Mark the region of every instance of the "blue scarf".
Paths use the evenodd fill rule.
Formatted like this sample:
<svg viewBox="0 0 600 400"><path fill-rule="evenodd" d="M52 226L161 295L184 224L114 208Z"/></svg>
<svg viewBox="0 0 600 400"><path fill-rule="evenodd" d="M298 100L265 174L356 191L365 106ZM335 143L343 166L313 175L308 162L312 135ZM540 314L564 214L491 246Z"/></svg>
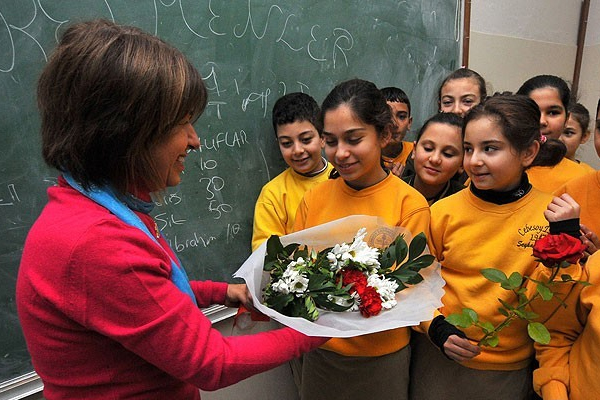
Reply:
<svg viewBox="0 0 600 400"><path fill-rule="evenodd" d="M141 230L159 246L164 250L156 238L148 229L138 216L126 205L122 202L114 189L107 185L102 187L94 186L89 190L85 190L80 184L75 181L71 175L63 172L63 176L69 185L98 204L106 208L112 213L124 222ZM197 304L194 294L189 283L189 279L183 267L179 267L169 254L172 268L171 280L180 290L191 298L195 305ZM131 199L122 199L127 203L131 202Z"/></svg>

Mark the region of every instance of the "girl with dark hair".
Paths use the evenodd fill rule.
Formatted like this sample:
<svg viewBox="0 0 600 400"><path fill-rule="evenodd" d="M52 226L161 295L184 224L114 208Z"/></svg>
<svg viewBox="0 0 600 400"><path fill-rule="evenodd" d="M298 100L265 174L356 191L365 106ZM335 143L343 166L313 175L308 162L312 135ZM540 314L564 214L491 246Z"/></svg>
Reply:
<svg viewBox="0 0 600 400"><path fill-rule="evenodd" d="M441 84L438 91L438 103L439 111L445 113L455 113L463 118L470 109L484 101L487 95L486 83L482 76L476 72L468 68L461 68L454 71L445 78Z"/></svg>
<svg viewBox="0 0 600 400"><path fill-rule="evenodd" d="M567 148L567 152L565 157L579 164L588 170L588 172L593 172L596 170L588 164L576 159L576 153L580 146L588 141L591 135L589 124L590 124L590 114L586 107L579 103L575 103L569 107L569 113L565 128L560 138Z"/></svg>
<svg viewBox="0 0 600 400"><path fill-rule="evenodd" d="M516 93L527 96L535 101L541 112L539 121L542 140L546 140L556 146L563 145L565 154L568 149L559 140L565 128L571 93L567 83L562 78L552 75L539 75L526 80ZM570 180L583 175L587 172L585 168L565 157L555 165L531 168L527 173L530 181L533 186L543 191L551 193Z"/></svg>
<svg viewBox="0 0 600 400"><path fill-rule="evenodd" d="M189 281L181 264L149 214L153 206L151 194L179 184L188 152L199 148L199 139L192 124L205 109L207 93L201 77L181 52L157 38L134 28L99 20L76 24L67 29L42 73L38 85L38 100L42 122L42 151L46 163L60 171L58 185L48 189L48 202L27 236L18 274L16 297L18 313L32 362L44 385L44 399L200 399L199 389L215 390L281 364L325 342L323 338L308 337L289 328L243 337L223 337L199 308L215 303L233 307L250 302L246 286L206 281Z"/></svg>
<svg viewBox="0 0 600 400"><path fill-rule="evenodd" d="M430 205L443 198L452 195L465 187L458 181L451 178L463 172L462 163L463 159L462 128L463 119L452 113L437 113L426 121L419 131L415 142L415 146L411 156L414 167L414 174L403 176L404 180L419 191L426 199Z"/></svg>
<svg viewBox="0 0 600 400"><path fill-rule="evenodd" d="M514 272L529 276L545 272L531 254L534 241L548 232L548 223L543 214L553 197L536 189L529 183L525 170L533 165L553 165L564 155L554 147L542 141L539 130L540 111L534 101L524 96L512 95L498 95L487 99L485 103L472 109L466 116L463 129L464 155L463 165L471 181L469 188L433 203L430 236L432 252L442 265L442 275L446 282L441 315L435 318L428 329L431 341L422 335L415 335L411 371L411 398L415 400L481 398L484 392L495 399L526 399L532 388L530 363L533 353L533 341L528 337L526 325L523 321L514 321L500 333L500 341L497 347L480 347L480 354L463 348L454 341L458 336L450 336L446 341L448 324L443 317L453 313L461 313L463 307L473 308L482 320L497 326L505 317L498 311L498 299L510 304L517 302L514 294L487 280L480 272L484 268L497 268L509 276ZM449 360L433 346L432 341L446 354L455 353L462 355L460 364ZM477 341L483 335L476 327L465 330L466 337Z"/></svg>
<svg viewBox="0 0 600 400"><path fill-rule="evenodd" d="M390 139L391 112L384 97L373 83L358 78L338 84L328 95L322 103L323 135L325 142L325 154L336 170L331 179L316 186L306 192L296 215L295 230L308 228L354 214L380 216L388 225L405 227L414 235L428 231L430 213L426 201L418 192L382 166L382 149ZM307 400L332 399L407 399L408 391L409 344L410 328L400 328L378 333L345 339L332 339L321 348L302 358L300 397Z"/></svg>

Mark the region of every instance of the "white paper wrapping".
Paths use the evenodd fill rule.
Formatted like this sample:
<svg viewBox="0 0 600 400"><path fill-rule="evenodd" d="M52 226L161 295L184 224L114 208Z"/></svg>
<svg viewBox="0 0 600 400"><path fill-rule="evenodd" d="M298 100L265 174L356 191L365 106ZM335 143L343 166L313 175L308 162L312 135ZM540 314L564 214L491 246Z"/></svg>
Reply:
<svg viewBox="0 0 600 400"><path fill-rule="evenodd" d="M396 293L397 304L393 309L382 311L379 315L366 318L358 312L332 312L319 309L320 316L316 321L312 322L300 317L288 317L261 304L263 297L263 289L268 282L269 276L263 269L266 247L266 241L247 259L234 276L244 279L254 300L254 307L259 311L277 321L309 336L336 337L342 338L362 335L401 327L418 325L420 322L432 319L434 310L442 306L441 299L444 293L443 287L445 283L441 276L439 263L435 262L429 267L419 271L425 280ZM381 248L386 246L397 237L398 233L404 233L406 242L410 242L410 234L403 228L387 226L379 217L360 215L354 215L280 237L282 244L298 243L318 251L345 242L350 244L358 230L363 227L367 229L365 241L369 246Z"/></svg>

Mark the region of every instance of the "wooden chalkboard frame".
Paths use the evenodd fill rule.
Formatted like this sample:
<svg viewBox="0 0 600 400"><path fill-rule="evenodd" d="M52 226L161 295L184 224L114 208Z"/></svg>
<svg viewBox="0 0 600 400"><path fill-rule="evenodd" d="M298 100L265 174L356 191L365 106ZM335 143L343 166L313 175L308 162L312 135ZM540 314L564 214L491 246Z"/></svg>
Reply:
<svg viewBox="0 0 600 400"><path fill-rule="evenodd" d="M90 7L90 10L84 10L85 5L75 13L67 18L56 18L52 4L49 4L32 1L36 16L44 16L46 23L52 25L52 28L44 27L46 29L54 29L56 33L45 38L49 41L38 43L39 50L36 54L37 60L30 64L43 63L53 45L56 41L56 38L67 22L72 22L77 20L100 16L123 23L137 25L146 30L158 34L160 37L163 32L159 23L159 15L161 12L173 14L176 7L183 8L184 1L171 0L165 1L148 0L148 4L153 3L156 14L156 23L152 24L138 15L128 15L125 19L114 6L113 8L110 0L88 0L84 3L95 6L102 5L105 9L100 14L97 8ZM279 155L278 150L274 142L269 139L273 138L269 128L268 115L270 111L269 107L266 108L265 91L258 91L248 90L246 94L246 100L245 107L251 108L258 107L263 114L263 121L253 129L265 131L261 138L255 139L260 153L252 156L261 162L255 162L251 167L259 172L253 175L245 177L248 180L258 180L253 187L254 192L249 195L256 196L261 186L267 181L283 169L284 164ZM219 113L223 111L224 105L220 100L219 95L223 87L219 87L215 77L216 71L209 63L197 65L197 66L205 78L209 90L211 102L205 114L200 120L196 127L200 134L202 140L205 129L205 120L208 116L209 122L209 130L212 121L217 122L220 118ZM0 398L20 399L32 395L41 391L42 387L41 381L34 371L1 383L2 377L0 377ZM410 91L418 87L417 82L412 87L405 78L405 82L397 83L392 80L390 72L387 77L375 76L371 77L362 75L358 77L372 80L380 86L384 86L393 85L402 87L407 90L413 102L413 114L415 114L415 126L419 126L420 122L426 119L427 115L418 115L418 113L435 106L435 102L432 101L432 96L416 96ZM456 4L456 14L452 16L454 18L455 30L454 34L456 41L457 50L454 59L454 67L449 69L453 69L457 67L461 56L468 61L468 41L466 48L460 46L468 32L462 29L468 27L461 24L466 11L465 7L470 6L470 0L467 4L462 0L445 0L449 3ZM19 20L20 23L11 22L4 8L0 6L0 31L4 26L5 30L0 33L0 46L2 46L3 34L9 33L20 34L24 37L28 35L33 37L35 33L31 31L33 22L35 17L27 15L24 20ZM242 37L241 32L248 32L248 37L252 34L254 38L264 36L266 31L262 31L257 27L261 23L256 19L252 20L249 18L241 21L233 28L237 29L233 34ZM320 103L324 93L319 93L298 80L297 86L284 85L283 90L281 85L276 85L270 94L275 98L280 95L285 91L305 91L314 96ZM233 311L221 306L217 306L204 310L205 314L215 323L227 318L233 315ZM249 7L258 7L265 4L264 14L273 12L273 15L277 14L284 6L273 5L276 3L283 3L283 1L276 1L268 2L261 0L248 0L245 6ZM169 217L163 217L164 231L168 238L172 228L176 228L178 217L168 211L164 211ZM332 77L326 82L318 82L327 88L331 88L335 82L341 80L341 78L350 78L355 76L357 72L349 72L345 75L336 74L336 70L330 69ZM227 138L219 137L218 133L214 133L210 139L212 142L205 144L206 154L210 154L210 146L214 148L227 141ZM174 246L192 246L203 240L210 240L210 238L193 238L189 239L184 243L178 242L172 236ZM206 180L206 175L199 179L205 179L202 183L206 185L207 189L204 193L210 195L211 184L213 189L218 186L219 182L214 180L214 175L209 176L212 180ZM34 173L38 174L45 179L48 186L54 183L54 178L47 176L43 166L37 165ZM304 34L310 37L318 37L319 28L315 27L319 24L312 24L301 20L311 29ZM19 128L31 132L37 132L37 122L34 117L33 121L28 121L28 124ZM0 56L0 75L10 69L10 63L14 64L16 60L6 62ZM194 31L194 35L202 36L202 32L195 28L194 22L190 19L184 21L190 31ZM287 37L277 37L278 33L273 39L278 39L280 44L283 40L287 46L292 47L297 46ZM289 24L294 21L291 10L287 15L287 19L281 19L281 23ZM224 206L216 210L208 208L209 212L213 213L218 212L227 212L223 202L216 206ZM201 164L207 160L201 159L199 162L200 170L202 166L206 169L210 169L213 164ZM191 48L184 48L170 40L168 36L165 39L180 48L187 54ZM343 53L338 53L338 64L342 63L347 54ZM205 49L201 51L213 52L213 54L217 54L224 49ZM346 41L342 46L347 44L349 37L337 36L339 42ZM317 67L321 67L327 63L317 60L311 55L315 61ZM235 85L231 84L226 90L236 90L238 82L235 82ZM345 7L349 4L357 4L361 2L346 1L348 2L343 2ZM30 103L33 101L34 93L27 93L31 98L26 100ZM208 5L218 3L218 0L207 1ZM188 265L190 260L182 257L184 264ZM227 162L235 163L236 159L230 157ZM333 0L327 3L340 4L338 0ZM46 197L42 190L37 196L42 197ZM422 4L425 0L416 0L413 2ZM216 16L213 12L211 23L215 21ZM213 190L212 194L216 196L222 195ZM389 21L376 21L376 23L391 23ZM170 34L174 35L181 34L181 30ZM244 175L246 171L239 168L241 175ZM234 140L243 141L240 135ZM222 32L215 30L213 33L220 35ZM334 35L333 30L339 28L331 28L330 34ZM227 226L227 236L230 231L229 223ZM243 239L247 239L249 245L249 233ZM252 75L252 71L243 71L247 74ZM310 41L309 39L303 46L307 47ZM275 99L271 99L269 106L271 106ZM349 21L348 26L357 21ZM27 10L23 14L27 14L32 10ZM21 79L20 75L12 79ZM16 193L10 192L10 196L16 195ZM240 264L238 260L231 264ZM216 131L215 132L227 132L226 130ZM0 187L0 198L3 194ZM162 213L162 209L159 209L158 214ZM192 273L192 278L198 278ZM14 56L15 49L13 47L12 51ZM25 5L20 5L16 7L25 7ZM387 2L381 2L381 4L387 4ZM427 15L429 19L433 15ZM140 20L143 23L135 23ZM312 68L315 65L307 65ZM19 110L15 107L15 113ZM178 190L174 190L175 196ZM299 24L300 28L305 25ZM337 37L333 36L330 38L334 39ZM360 29L367 29L365 26ZM184 182L188 177L184 177ZM9 38L12 42L13 37ZM325 43L324 39L321 44ZM400 28L399 24L396 28ZM307 51L306 47L303 51ZM325 93L329 90L324 90ZM13 127L10 129L17 129Z"/></svg>

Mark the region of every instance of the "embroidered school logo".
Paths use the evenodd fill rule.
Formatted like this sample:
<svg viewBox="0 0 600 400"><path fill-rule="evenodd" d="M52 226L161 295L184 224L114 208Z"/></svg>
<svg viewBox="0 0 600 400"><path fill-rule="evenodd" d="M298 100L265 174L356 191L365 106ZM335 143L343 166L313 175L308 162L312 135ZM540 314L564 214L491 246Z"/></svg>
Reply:
<svg viewBox="0 0 600 400"><path fill-rule="evenodd" d="M388 246L396 238L397 234L393 229L388 228L384 227L380 227L372 232L367 239L367 243L372 247L379 248L383 248Z"/></svg>
<svg viewBox="0 0 600 400"><path fill-rule="evenodd" d="M542 238L549 233L549 225L535 225L525 224L522 228L518 229L518 233L520 238L517 242L517 247L525 249L532 248L537 240Z"/></svg>

